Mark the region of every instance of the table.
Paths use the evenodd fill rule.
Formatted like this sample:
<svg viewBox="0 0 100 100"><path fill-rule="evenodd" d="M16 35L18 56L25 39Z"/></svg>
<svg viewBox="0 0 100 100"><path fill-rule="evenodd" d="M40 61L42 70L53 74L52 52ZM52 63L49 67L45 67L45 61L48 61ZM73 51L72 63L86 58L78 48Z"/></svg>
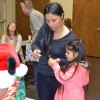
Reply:
<svg viewBox="0 0 100 100"><path fill-rule="evenodd" d="M25 54L25 58L26 62L28 61L32 61L35 62L33 61L37 62L40 60L38 59L37 59L32 56L32 52L31 43L27 40L23 41L22 42L22 47L25 46L26 47Z"/></svg>

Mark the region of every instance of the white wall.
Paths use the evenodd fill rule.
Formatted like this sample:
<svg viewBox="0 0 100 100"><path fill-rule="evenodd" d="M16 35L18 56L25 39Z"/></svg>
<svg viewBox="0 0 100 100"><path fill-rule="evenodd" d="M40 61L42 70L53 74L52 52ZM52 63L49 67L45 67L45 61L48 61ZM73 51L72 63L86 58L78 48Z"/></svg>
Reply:
<svg viewBox="0 0 100 100"><path fill-rule="evenodd" d="M63 7L65 14L65 18L71 18L72 19L73 6L73 0L49 0L52 2L56 2L60 3Z"/></svg>
<svg viewBox="0 0 100 100"><path fill-rule="evenodd" d="M6 0L6 16L7 24L10 22L15 22L15 0Z"/></svg>
<svg viewBox="0 0 100 100"><path fill-rule="evenodd" d="M2 33L6 32L6 28L9 23L11 22L15 22L15 0L0 0L0 20L1 22L5 20L7 21L3 23L0 23L0 39L2 35Z"/></svg>
<svg viewBox="0 0 100 100"><path fill-rule="evenodd" d="M73 0L50 0L50 2L59 2L62 6L64 10L65 14L66 19L67 18L71 18L72 19L73 14L72 16L73 8ZM6 1L8 5L7 4L8 9L7 7L8 12L7 15L8 17L7 18L9 22L11 21L15 21L15 0L6 0Z"/></svg>
<svg viewBox="0 0 100 100"><path fill-rule="evenodd" d="M59 2L63 7L65 13L65 17L70 18L72 19L73 5L73 0L50 0L50 2ZM6 7L7 6L6 10L7 10L6 14L7 18L7 23L8 23L12 21L16 22L15 21L15 0L6 0L6 5L7 3Z"/></svg>

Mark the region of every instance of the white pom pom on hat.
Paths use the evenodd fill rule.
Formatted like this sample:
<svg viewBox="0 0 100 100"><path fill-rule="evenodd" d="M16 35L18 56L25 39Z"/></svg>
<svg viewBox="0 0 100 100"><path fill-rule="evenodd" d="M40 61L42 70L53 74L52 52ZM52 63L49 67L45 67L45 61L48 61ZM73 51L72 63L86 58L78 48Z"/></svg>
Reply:
<svg viewBox="0 0 100 100"><path fill-rule="evenodd" d="M14 47L13 46L13 45L6 43L2 43L4 44L0 44L0 89L7 88L11 86L14 82L16 78L16 76L22 77L22 76L26 75L27 71L28 71L28 67L25 65L20 63L18 56ZM10 75L8 72L7 61L8 57L14 57L16 62L16 73L14 75Z"/></svg>

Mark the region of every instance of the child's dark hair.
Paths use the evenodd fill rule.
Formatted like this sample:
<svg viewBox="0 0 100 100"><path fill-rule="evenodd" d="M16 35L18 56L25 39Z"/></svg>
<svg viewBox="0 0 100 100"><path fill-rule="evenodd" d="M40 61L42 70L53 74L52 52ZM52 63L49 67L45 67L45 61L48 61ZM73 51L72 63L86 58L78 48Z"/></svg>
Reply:
<svg viewBox="0 0 100 100"><path fill-rule="evenodd" d="M55 15L61 16L62 18L62 14L64 19L64 12L62 7L59 3L55 2L50 2L52 3L48 3L45 7L44 10L44 14L43 12L44 16L49 13L51 13Z"/></svg>
<svg viewBox="0 0 100 100"><path fill-rule="evenodd" d="M71 52L76 53L77 51L78 55L73 61L67 61L67 63L65 67L61 67L62 72L65 73L72 65L76 63L75 70L73 74L69 79L72 78L76 71L79 65L79 64L83 63L82 66L88 69L89 69L89 64L86 57L86 50L85 45L83 41L84 40L78 39L72 39L74 40L69 40L71 41L67 42L65 49L68 50L73 51ZM64 86L60 84L60 89L61 87L62 86Z"/></svg>
<svg viewBox="0 0 100 100"><path fill-rule="evenodd" d="M67 49L73 52L77 52L78 54L77 58L74 60L78 63L81 61L86 61L86 50L85 45L83 40L79 39L75 39L70 41L66 44L66 48L64 49ZM73 61L72 60L72 62L73 62Z"/></svg>

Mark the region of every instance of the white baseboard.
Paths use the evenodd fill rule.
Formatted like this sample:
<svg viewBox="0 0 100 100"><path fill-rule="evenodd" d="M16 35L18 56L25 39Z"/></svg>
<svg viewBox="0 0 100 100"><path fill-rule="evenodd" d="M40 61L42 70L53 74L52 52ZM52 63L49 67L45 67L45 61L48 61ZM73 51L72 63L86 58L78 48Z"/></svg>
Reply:
<svg viewBox="0 0 100 100"><path fill-rule="evenodd" d="M25 100L36 100L34 99L33 99L26 97Z"/></svg>

